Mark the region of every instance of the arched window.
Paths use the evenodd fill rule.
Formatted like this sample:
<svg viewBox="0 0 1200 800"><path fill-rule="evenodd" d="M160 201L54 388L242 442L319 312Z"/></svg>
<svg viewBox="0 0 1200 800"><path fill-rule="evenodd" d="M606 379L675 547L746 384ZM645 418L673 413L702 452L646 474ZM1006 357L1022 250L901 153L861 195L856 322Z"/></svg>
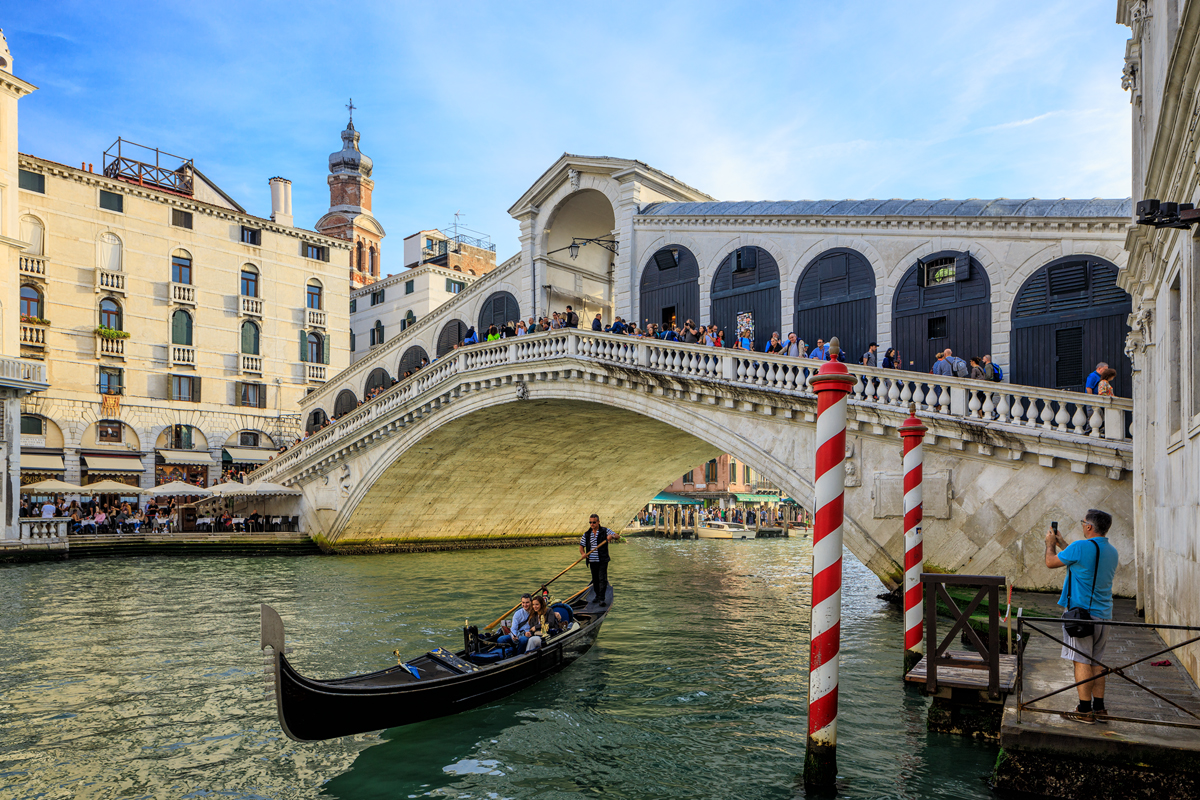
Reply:
<svg viewBox="0 0 1200 800"><path fill-rule="evenodd" d="M351 390L347 389L341 391L336 398L334 409L334 417L337 418L355 409L358 405L358 399Z"/></svg>
<svg viewBox="0 0 1200 800"><path fill-rule="evenodd" d="M31 285L22 285L20 292L20 314L24 317L41 318L43 309L42 294L37 288Z"/></svg>
<svg viewBox="0 0 1200 800"><path fill-rule="evenodd" d="M20 223L20 232L21 240L28 243L24 252L30 255L40 256L44 254L44 228L40 220L32 216L22 216Z"/></svg>
<svg viewBox="0 0 1200 800"><path fill-rule="evenodd" d="M385 330L381 321L377 320L371 330L370 335L370 342L371 346L382 344L384 341L384 334Z"/></svg>
<svg viewBox="0 0 1200 800"><path fill-rule="evenodd" d="M260 341L260 332L258 327L253 321L246 321L242 324L241 333L241 353L248 355L259 355Z"/></svg>
<svg viewBox="0 0 1200 800"><path fill-rule="evenodd" d="M416 318L413 310L408 310L401 322L401 331L405 330L416 322Z"/></svg>
<svg viewBox="0 0 1200 800"><path fill-rule="evenodd" d="M120 305L114 300L110 298L105 298L100 303L100 322L102 326L116 330L122 330L122 313Z"/></svg>
<svg viewBox="0 0 1200 800"><path fill-rule="evenodd" d="M323 342L323 338L319 333L313 332L309 332L306 338L307 346L306 361L309 363L319 364L324 362Z"/></svg>
<svg viewBox="0 0 1200 800"><path fill-rule="evenodd" d="M377 251L373 245L369 247L369 270L372 275L378 275Z"/></svg>
<svg viewBox="0 0 1200 800"><path fill-rule="evenodd" d="M245 264L242 268L241 272L240 287L240 295L255 298L259 296L259 275L257 269L251 264Z"/></svg>
<svg viewBox="0 0 1200 800"><path fill-rule="evenodd" d="M171 282L189 285L192 283L192 259L190 253L184 250L177 250L172 254L171 263Z"/></svg>
<svg viewBox="0 0 1200 800"><path fill-rule="evenodd" d="M311 280L307 286L306 295L306 305L308 309L321 310L323 307L323 303L322 288L320 284Z"/></svg>
<svg viewBox="0 0 1200 800"><path fill-rule="evenodd" d="M122 267L122 242L118 236L110 232L102 233L97 241L97 266L101 269L111 271L120 271Z"/></svg>
<svg viewBox="0 0 1200 800"><path fill-rule="evenodd" d="M362 272L364 269L364 250L362 241L358 240L356 247L356 267L357 271Z"/></svg>
<svg viewBox="0 0 1200 800"><path fill-rule="evenodd" d="M192 318L185 310L177 310L172 314L171 327L172 344L176 345L191 346L193 343Z"/></svg>

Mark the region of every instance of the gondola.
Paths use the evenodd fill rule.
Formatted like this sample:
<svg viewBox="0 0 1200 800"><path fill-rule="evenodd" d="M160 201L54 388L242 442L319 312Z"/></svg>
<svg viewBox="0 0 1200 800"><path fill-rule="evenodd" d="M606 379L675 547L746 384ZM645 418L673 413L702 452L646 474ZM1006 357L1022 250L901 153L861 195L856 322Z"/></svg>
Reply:
<svg viewBox="0 0 1200 800"><path fill-rule="evenodd" d="M270 648L267 670L272 671L278 716L284 733L296 741L315 741L396 727L458 713L508 696L563 669L590 649L613 602L613 588L608 586L605 606L597 604L591 588L564 602L571 610L572 623L567 630L549 638L541 649L516 656L490 650L473 629L464 629L464 649L452 653L440 647L416 658L381 671L331 680L315 680L299 674L286 657L283 623L277 612L265 603L261 607L261 649Z"/></svg>

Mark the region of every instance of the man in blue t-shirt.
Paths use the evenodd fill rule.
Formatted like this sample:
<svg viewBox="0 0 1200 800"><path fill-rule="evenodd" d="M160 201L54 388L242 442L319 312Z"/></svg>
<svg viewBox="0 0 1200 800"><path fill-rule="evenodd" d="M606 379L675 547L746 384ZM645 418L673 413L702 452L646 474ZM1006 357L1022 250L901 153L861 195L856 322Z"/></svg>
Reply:
<svg viewBox="0 0 1200 800"><path fill-rule="evenodd" d="M1046 534L1045 564L1049 569L1066 568L1067 572L1059 602L1064 609L1085 608L1095 620L1112 620L1112 593L1113 583L1118 563L1118 553L1106 537L1112 523L1111 514L1091 508L1081 522L1084 538L1069 544L1055 528ZM1073 663L1075 682L1083 682L1078 687L1079 704L1075 712L1064 712L1063 717L1088 724L1107 719L1108 715L1104 704L1105 678L1099 674L1104 670L1099 662L1103 659L1110 626L1096 624L1092 636L1073 638L1063 631L1064 644L1060 657Z"/></svg>
<svg viewBox="0 0 1200 800"><path fill-rule="evenodd" d="M1089 394L1096 394L1099 382L1101 381L1103 371L1108 368L1108 364L1104 362L1099 362L1093 372L1088 375L1085 385L1085 392Z"/></svg>

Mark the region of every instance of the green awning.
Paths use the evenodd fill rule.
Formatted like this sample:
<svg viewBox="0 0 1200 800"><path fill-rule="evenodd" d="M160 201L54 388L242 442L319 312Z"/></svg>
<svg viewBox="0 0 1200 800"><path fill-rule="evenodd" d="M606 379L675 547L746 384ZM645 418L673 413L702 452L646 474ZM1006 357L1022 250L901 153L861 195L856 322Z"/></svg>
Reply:
<svg viewBox="0 0 1200 800"><path fill-rule="evenodd" d="M736 500L740 502L780 502L781 499L779 495L767 494L749 494L735 493Z"/></svg>
<svg viewBox="0 0 1200 800"><path fill-rule="evenodd" d="M663 492L658 494L650 503L661 505L671 504L680 505L703 505L702 501L681 495Z"/></svg>

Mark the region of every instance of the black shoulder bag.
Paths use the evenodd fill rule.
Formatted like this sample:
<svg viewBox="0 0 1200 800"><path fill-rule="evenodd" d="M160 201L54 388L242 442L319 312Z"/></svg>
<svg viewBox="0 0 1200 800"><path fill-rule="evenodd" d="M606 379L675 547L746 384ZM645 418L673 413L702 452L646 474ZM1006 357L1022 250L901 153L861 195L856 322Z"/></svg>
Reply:
<svg viewBox="0 0 1200 800"><path fill-rule="evenodd" d="M1071 574L1068 568L1068 593L1067 600L1068 610L1062 614L1065 632L1073 638L1079 639L1093 636L1095 627L1092 616L1087 608L1077 607L1071 607ZM1099 545L1093 539L1093 543L1096 547L1096 563L1093 573L1093 581L1090 598L1094 600L1095 581L1098 573Z"/></svg>

